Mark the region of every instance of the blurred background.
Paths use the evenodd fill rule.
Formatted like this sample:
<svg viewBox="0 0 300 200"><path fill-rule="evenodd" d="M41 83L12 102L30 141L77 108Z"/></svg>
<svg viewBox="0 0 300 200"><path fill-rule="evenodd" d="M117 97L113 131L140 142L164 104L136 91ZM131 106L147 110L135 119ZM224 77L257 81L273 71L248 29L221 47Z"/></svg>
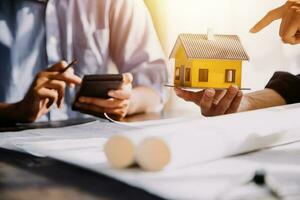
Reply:
<svg viewBox="0 0 300 200"><path fill-rule="evenodd" d="M282 70L294 73L300 73L300 46L285 45L281 41L278 34L279 31L280 21L274 23L261 32L255 35L249 33L250 28L264 16L268 11L277 7L285 3L285 0L251 0L247 1L235 0L219 0L215 1L201 0L144 0L149 9L159 36L167 57L168 57L179 34L182 33L206 33L206 29L210 27L214 29L215 34L236 34L241 38L242 42L250 57L250 62L244 63L243 74L243 87L250 87L252 91L262 89L264 87L275 71ZM191 103L186 103L176 97L171 90L170 99L165 110L184 110L188 112L199 112L199 108ZM172 78L172 62L170 62L168 68Z"/></svg>

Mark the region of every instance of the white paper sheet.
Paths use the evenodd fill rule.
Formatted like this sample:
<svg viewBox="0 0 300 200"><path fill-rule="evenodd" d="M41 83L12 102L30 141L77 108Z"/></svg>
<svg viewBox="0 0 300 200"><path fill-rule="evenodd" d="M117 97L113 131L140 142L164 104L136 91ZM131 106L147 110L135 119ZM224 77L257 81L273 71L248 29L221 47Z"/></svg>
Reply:
<svg viewBox="0 0 300 200"><path fill-rule="evenodd" d="M108 138L113 135L117 134L121 134L125 131L135 130L140 128L144 128L152 126L181 122L191 118L172 118L174 119L157 120L141 122L125 123L113 123L106 121L97 121L84 124L66 127L60 128L33 129L17 132L0 132L0 147L12 150L24 151L14 144L21 143L30 142L49 141L53 140L57 141L60 140L75 139L102 138Z"/></svg>
<svg viewBox="0 0 300 200"><path fill-rule="evenodd" d="M17 148L22 149L28 153L39 156L50 156L55 159L59 158L63 161L71 161L74 163L82 163L87 166L101 163L106 162L106 159L103 150L104 145L107 139L103 138L83 138L81 139L63 139L47 141L23 142L25 141L19 142L21 141L13 143Z"/></svg>
<svg viewBox="0 0 300 200"><path fill-rule="evenodd" d="M0 146L12 145L16 149L20 149L35 154L39 154L47 156L97 172L114 178L136 187L140 188L167 199L185 199L208 200L217 198L226 191L229 191L244 184L250 179L256 169L265 169L280 182L284 185L289 185L294 186L300 183L300 159L298 159L300 154L300 143L283 146L247 155L222 159L211 162L194 164L183 167L171 169L154 173L150 173L144 172L138 169L116 170L111 168L106 159L103 152L103 146L107 138L112 135L120 133L120 130L136 130L136 127L129 127L125 125L107 124L103 124L99 122L94 122L88 124L57 129L31 130L18 133L3 133L0 142ZM235 130L242 134L246 129L242 125L248 125L248 128L253 128L253 134L257 132L258 126L262 127L264 132L258 134L264 138L279 130L263 126L268 124L265 119L277 112L299 109L300 105L289 106L270 109L263 111L257 111L259 119L263 119L261 124L258 120L255 127L249 126L249 121L246 113L239 114L231 118L227 116L218 118L220 121L218 125L215 125L215 130L219 130L221 121L238 126ZM284 121L280 121L273 125L281 131L283 126L286 133L280 138L286 141L296 141L300 133L297 122L298 116L296 112L292 112L294 115L285 115ZM214 128L212 124L206 123L207 120L203 120L204 127L209 127ZM177 126L173 126L168 130L173 130ZM291 127L286 131L287 125ZM284 126L279 124L283 122ZM251 114L253 118L255 114Z"/></svg>
<svg viewBox="0 0 300 200"><path fill-rule="evenodd" d="M68 163L73 164L92 171L109 176L133 186L143 189L149 192L167 199L190 200L210 200L217 199L221 196L228 195L232 193L238 188L241 194L241 188L247 189L244 194L257 196L264 194L264 192L252 187L248 188L246 185L252 177L256 169L263 169L267 170L268 174L277 180L282 188L299 186L300 182L300 161L299 157L300 149L300 143L296 143L286 146L282 146L242 156L223 159L217 161L200 164L195 164L187 167L153 173L149 172L145 172L138 169L114 170L107 163L102 150L103 141L91 138L83 141L87 146L91 146L91 150L79 144L77 148L73 149L74 145L80 143L77 139L60 141L60 143L65 145L67 150L63 151L57 151L60 147L60 145L53 150L53 142L38 142L18 144L22 148L38 150L53 158ZM247 196L251 199L256 199L249 196Z"/></svg>
<svg viewBox="0 0 300 200"><path fill-rule="evenodd" d="M54 141L74 139L82 139L97 138L104 139L118 133L121 133L126 130L130 130L137 129L137 127L132 127L124 125L105 122L99 121L91 122L86 124L60 128L33 129L19 132L6 132L0 133L0 147L12 150L23 151L15 145L19 143L34 142Z"/></svg>

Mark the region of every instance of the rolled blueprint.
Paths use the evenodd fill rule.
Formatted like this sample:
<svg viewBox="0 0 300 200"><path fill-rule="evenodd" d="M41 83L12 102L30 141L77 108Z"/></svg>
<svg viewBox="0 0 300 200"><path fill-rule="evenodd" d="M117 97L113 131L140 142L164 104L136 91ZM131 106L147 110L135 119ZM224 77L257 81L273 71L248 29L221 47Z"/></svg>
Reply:
<svg viewBox="0 0 300 200"><path fill-rule="evenodd" d="M109 141L105 144L104 151L106 156L108 160L114 168L120 168L118 169L126 168L134 164L135 164L135 147L136 145L132 142L130 138L124 137L126 136L116 135L118 136L114 136L108 140Z"/></svg>
<svg viewBox="0 0 300 200"><path fill-rule="evenodd" d="M105 145L104 148L104 152L107 158L107 159L114 168L116 168L120 169L129 167L136 164L136 147L138 143L146 137L146 135L142 134L143 130L144 129L137 129L139 130L134 130L131 132L125 132L121 134L117 135L111 137Z"/></svg>
<svg viewBox="0 0 300 200"><path fill-rule="evenodd" d="M156 171L164 169L166 167L179 167L219 158L224 156L225 151L229 149L233 141L226 137L226 135L218 134L221 130L215 127L201 126L201 121L197 120L194 122L181 124L179 125L175 125L174 129L170 127L156 127L154 131L169 133L167 134L156 135L147 130L149 136L140 141L136 148L136 161L142 169L149 171ZM203 127L203 130L200 129Z"/></svg>
<svg viewBox="0 0 300 200"><path fill-rule="evenodd" d="M204 118L192 119L187 122L178 122L173 124L163 125L137 130L122 133L121 140L119 136L111 138L107 144L106 153L108 159L113 166L120 168L136 163L143 169L149 171L154 171L171 168L184 167L198 163L205 162L229 156L236 155L274 146L289 143L300 139L298 118L300 111L300 104L242 113L211 118Z"/></svg>
<svg viewBox="0 0 300 200"><path fill-rule="evenodd" d="M224 141L222 142L217 140L221 138L217 134L210 132L206 132L203 134L199 133L193 134L187 133L177 134L159 137L152 137L146 138L142 141L141 141L137 147L136 154L136 158L137 162L141 168L147 171L156 171L164 169L166 166L171 167L177 167L186 166L200 162L206 161L222 157L226 149L226 145L230 143ZM181 136L185 135L185 137Z"/></svg>

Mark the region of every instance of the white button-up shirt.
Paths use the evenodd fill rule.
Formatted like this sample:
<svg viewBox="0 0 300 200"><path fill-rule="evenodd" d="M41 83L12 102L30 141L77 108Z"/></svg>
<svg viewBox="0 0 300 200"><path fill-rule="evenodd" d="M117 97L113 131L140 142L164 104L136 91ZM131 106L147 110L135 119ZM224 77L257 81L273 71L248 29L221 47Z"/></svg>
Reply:
<svg viewBox="0 0 300 200"><path fill-rule="evenodd" d="M10 80L0 79L0 92L4 96L0 97L0 101L9 102L21 101L34 78L36 72L45 67L36 65L44 62L48 67L61 60L65 60L69 62L75 58L79 60L78 64L74 68L77 75L82 76L88 74L104 74L108 72L109 60L113 61L116 65L120 73L131 72L134 77L134 86L144 86L151 87L161 95L162 99L165 99L165 95L163 85L167 80L167 73L164 56L149 14L142 0L49 0L47 4L42 5L41 3L21 0L0 0L3 2L14 2L14 4L23 4L20 10L16 9L11 15L15 15L14 29L8 29L5 33L0 33L0 48L2 44L10 51L9 58L1 58L5 55L5 50L0 49L1 59L10 59L10 61L4 62L6 65L0 68L0 77L6 77ZM49 120L59 119L63 119L80 116L80 114L72 111L71 106L75 93L74 89L67 89L66 93L65 104L62 110L53 109L47 116ZM36 34L36 41L28 42L20 48L16 48L20 39L14 36L22 35L25 40L33 34ZM10 19L0 18L0 31L2 32L4 27L11 26ZM31 53L38 49L42 52L44 47L47 56L40 57L40 53ZM19 29L15 26L23 27L21 35L18 33ZM20 57L21 52L26 52L26 56ZM37 6L41 12L36 13ZM9 39L10 43L3 43ZM16 56L14 49L19 53ZM0 17L2 11L0 5ZM47 61L40 61L42 58Z"/></svg>

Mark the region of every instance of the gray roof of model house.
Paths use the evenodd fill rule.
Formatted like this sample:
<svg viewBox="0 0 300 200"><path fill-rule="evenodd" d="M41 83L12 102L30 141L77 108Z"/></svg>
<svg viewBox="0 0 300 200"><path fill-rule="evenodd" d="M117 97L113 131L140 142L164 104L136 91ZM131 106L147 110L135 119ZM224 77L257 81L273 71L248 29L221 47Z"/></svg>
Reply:
<svg viewBox="0 0 300 200"><path fill-rule="evenodd" d="M214 35L214 40L209 40L207 34L181 34L178 38L170 56L170 58L174 58L181 44L185 51L187 58L192 59L204 59L225 60L250 60L246 52L243 47L241 42L238 36L234 35Z"/></svg>

